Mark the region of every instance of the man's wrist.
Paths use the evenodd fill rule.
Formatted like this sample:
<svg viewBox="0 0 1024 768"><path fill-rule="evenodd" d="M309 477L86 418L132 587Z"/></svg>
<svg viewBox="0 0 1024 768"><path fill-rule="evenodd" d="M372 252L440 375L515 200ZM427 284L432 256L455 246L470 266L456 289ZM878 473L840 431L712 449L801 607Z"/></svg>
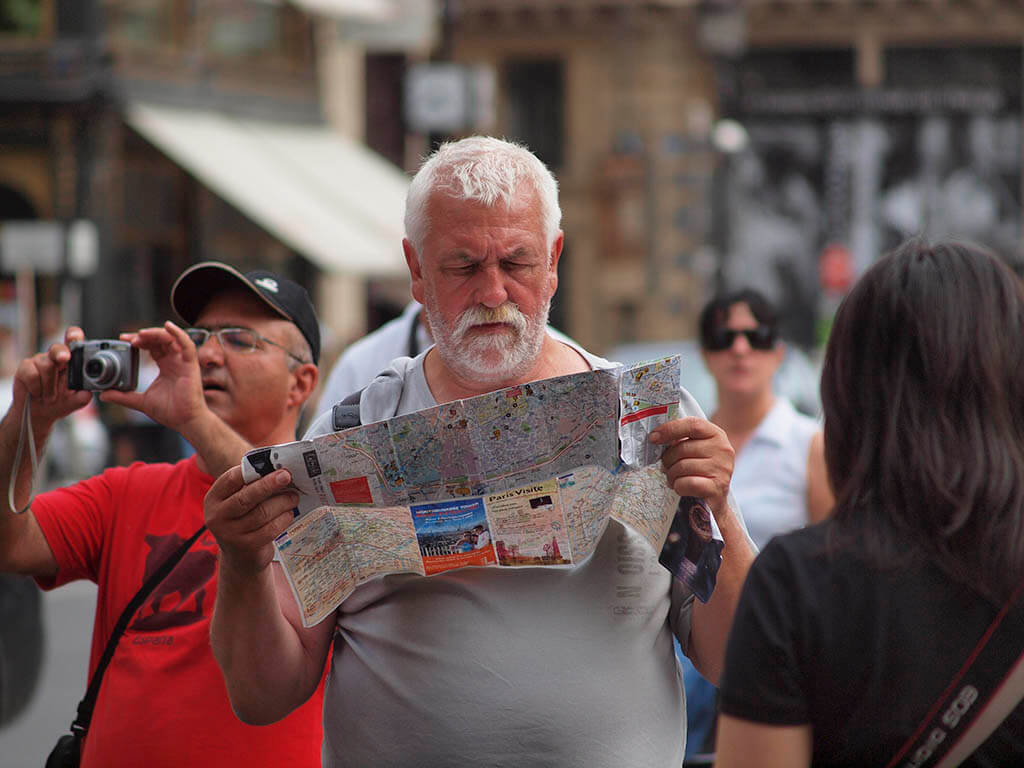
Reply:
<svg viewBox="0 0 1024 768"><path fill-rule="evenodd" d="M251 587L255 580L272 576L273 554L266 563L261 564L258 559L251 556L241 555L221 547L219 566L219 582L229 589L236 589L243 586Z"/></svg>
<svg viewBox="0 0 1024 768"><path fill-rule="evenodd" d="M716 508L712 509L715 519L724 541L728 541L731 539L746 538L745 530L740 522L739 516L727 499L723 504Z"/></svg>
<svg viewBox="0 0 1024 768"><path fill-rule="evenodd" d="M178 431L193 447L201 460L203 470L216 477L228 469L240 463L243 456L252 447L247 440L211 411L206 410L191 420Z"/></svg>
<svg viewBox="0 0 1024 768"><path fill-rule="evenodd" d="M218 440L220 436L231 430L229 426L211 411L205 404L188 419L181 424L177 430L184 438L190 442L197 452L203 453L203 448Z"/></svg>

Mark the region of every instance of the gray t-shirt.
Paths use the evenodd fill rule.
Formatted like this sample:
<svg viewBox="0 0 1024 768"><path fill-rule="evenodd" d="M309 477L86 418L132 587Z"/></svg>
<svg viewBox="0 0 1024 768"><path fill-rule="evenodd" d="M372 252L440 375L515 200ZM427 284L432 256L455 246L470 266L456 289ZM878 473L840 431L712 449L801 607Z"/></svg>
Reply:
<svg viewBox="0 0 1024 768"><path fill-rule="evenodd" d="M677 768L682 764L685 739L685 697L672 642L673 632L686 648L693 595L657 563L657 556L638 534L612 520L592 556L572 569L469 567L432 576L389 575L360 586L338 607L332 660L325 695L323 763L327 767L426 768L477 766L548 766L562 768ZM437 405L425 380L422 356L397 359L365 389L359 405L363 424ZM313 422L307 438L332 431L329 411ZM695 401L684 391L681 396L684 415L702 415ZM580 350L593 368L610 369L614 364Z"/></svg>

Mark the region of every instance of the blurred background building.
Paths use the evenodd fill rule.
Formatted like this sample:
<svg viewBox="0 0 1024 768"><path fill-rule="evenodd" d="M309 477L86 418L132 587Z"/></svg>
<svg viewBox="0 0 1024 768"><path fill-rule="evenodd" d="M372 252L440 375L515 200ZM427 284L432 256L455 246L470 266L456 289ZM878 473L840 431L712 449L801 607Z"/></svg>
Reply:
<svg viewBox="0 0 1024 768"><path fill-rule="evenodd" d="M402 171L363 146L362 54L333 33L347 19L372 22L383 10L373 0L197 3L180 0L4 0L0 5L0 218L3 224L0 323L17 330L12 340L21 355L37 346L39 327L34 307L59 305L63 321L81 322L95 338L171 317L167 294L174 279L189 263L215 257L247 269L260 266L285 272L309 286L327 326L345 337L365 330L368 286L398 293L392 301L402 301L401 215L407 181Z"/></svg>
<svg viewBox="0 0 1024 768"><path fill-rule="evenodd" d="M754 284L783 306L788 338L810 349L822 340L836 302L854 277L881 253L908 235L957 236L983 242L1016 259L1020 229L1020 97L1024 9L1020 2L828 0L810 3L793 0L725 0L645 2L582 0L454 0L448 3L447 48L452 59L494 72L493 122L483 128L528 142L557 170L562 185L567 243L559 321L584 344L606 350L624 342L692 337L695 314L711 289Z"/></svg>
<svg viewBox="0 0 1024 768"><path fill-rule="evenodd" d="M51 332L39 307L60 307L60 322L82 322L94 337L170 317L167 295L172 280L187 264L206 258L282 270L310 286L335 349L397 313L409 296L400 246L405 176L439 140L481 131L524 141L550 165L560 180L567 238L552 322L589 347L606 352L624 343L692 338L695 314L711 290L750 283L783 305L788 339L812 351L825 336L832 310L850 283L877 255L911 234L970 237L1017 259L1021 201L1020 148L1024 4L1019 0L821 0L292 0L1 0L0 21L0 345L10 362Z"/></svg>
<svg viewBox="0 0 1024 768"><path fill-rule="evenodd" d="M590 349L614 356L628 344L648 357L668 351L688 353L683 377L697 395L702 369L691 342L697 312L712 291L751 283L781 304L785 336L810 355L794 358L785 392L813 413L817 388L814 360L839 300L865 266L908 235L957 236L992 246L1021 269L1021 113L1024 0L168 0L0 0L0 410L5 409L15 364L77 322L97 338L169 319L170 284L187 265L207 258L284 272L308 286L325 326L325 366L343 345L395 315L410 297L400 242L407 175L439 140L479 132L525 141L552 168L560 181L566 243L551 321ZM22 714L4 733L4 765L36 765L83 691L89 637L70 628L88 621L92 597L62 590L75 604L49 603L45 694L30 702L40 655L7 663L22 672L19 693L0 707L0 721ZM119 438L153 427L105 412L111 440L86 408L52 439L51 459L70 445L58 474L70 479L145 455ZM176 446L155 438L147 448L172 454ZM38 603L15 610L25 628ZM52 643L84 641L66 652ZM42 648L36 637L18 647Z"/></svg>

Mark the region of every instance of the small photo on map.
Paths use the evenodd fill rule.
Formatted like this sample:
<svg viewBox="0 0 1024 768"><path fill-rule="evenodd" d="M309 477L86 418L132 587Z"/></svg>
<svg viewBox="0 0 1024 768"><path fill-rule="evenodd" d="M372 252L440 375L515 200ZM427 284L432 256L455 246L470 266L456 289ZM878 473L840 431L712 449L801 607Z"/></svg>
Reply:
<svg viewBox="0 0 1024 768"><path fill-rule="evenodd" d="M695 497L681 497L668 534L659 557L659 563L671 572L675 577L688 586L699 600L706 603L713 592L721 559L721 552L725 543L713 537L710 509L703 499Z"/></svg>
<svg viewBox="0 0 1024 768"><path fill-rule="evenodd" d="M496 552L499 564L505 566L529 566L568 565L572 563L566 525L557 482L553 479L485 497L486 508L493 525Z"/></svg>
<svg viewBox="0 0 1024 768"><path fill-rule="evenodd" d="M426 574L429 575L460 567L492 565L498 563L492 541L490 528L482 498L473 498L415 505L410 508Z"/></svg>

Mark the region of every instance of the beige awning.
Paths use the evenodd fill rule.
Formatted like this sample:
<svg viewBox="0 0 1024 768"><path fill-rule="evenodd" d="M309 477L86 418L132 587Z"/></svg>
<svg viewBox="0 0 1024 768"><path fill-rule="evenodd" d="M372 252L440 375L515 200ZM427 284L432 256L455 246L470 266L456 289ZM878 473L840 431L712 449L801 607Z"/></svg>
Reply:
<svg viewBox="0 0 1024 768"><path fill-rule="evenodd" d="M402 249L404 202L409 180L403 172L365 147L320 126L294 125L206 111L135 102L126 106L127 123L214 192L281 241L327 272L374 276L403 275L406 271Z"/></svg>
<svg viewBox="0 0 1024 768"><path fill-rule="evenodd" d="M345 20L387 21L397 17L397 10L393 0L290 0L291 3L309 13Z"/></svg>

